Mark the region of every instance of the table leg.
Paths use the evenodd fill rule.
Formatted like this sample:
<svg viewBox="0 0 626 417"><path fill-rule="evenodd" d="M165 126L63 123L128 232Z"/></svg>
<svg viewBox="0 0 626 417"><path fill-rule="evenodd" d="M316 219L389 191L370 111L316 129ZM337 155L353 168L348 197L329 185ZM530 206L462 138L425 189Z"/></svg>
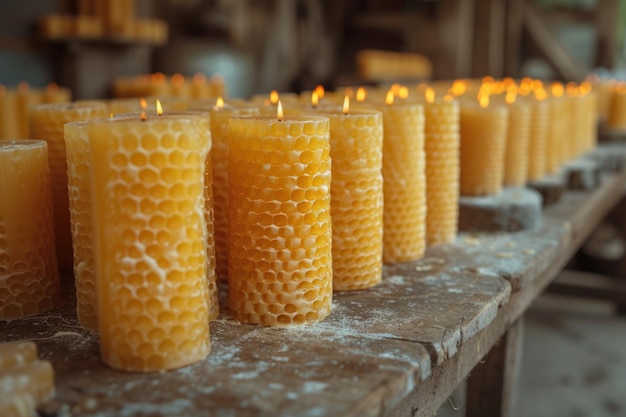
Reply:
<svg viewBox="0 0 626 417"><path fill-rule="evenodd" d="M509 329L479 364L474 369L469 376L467 384L466 417L509 417L514 415L516 397L518 385L522 353L523 335L523 317L520 317Z"/></svg>

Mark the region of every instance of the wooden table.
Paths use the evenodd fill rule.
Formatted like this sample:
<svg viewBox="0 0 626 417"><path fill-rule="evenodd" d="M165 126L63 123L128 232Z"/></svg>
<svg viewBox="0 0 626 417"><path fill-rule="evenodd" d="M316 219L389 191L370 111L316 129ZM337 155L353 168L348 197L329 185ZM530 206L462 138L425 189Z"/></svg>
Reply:
<svg viewBox="0 0 626 417"><path fill-rule="evenodd" d="M224 317L211 324L212 353L204 362L175 371L159 374L140 374L115 371L102 364L98 356L98 336L78 326L72 304L46 315L0 323L0 341L31 339L37 342L41 358L51 360L56 371L57 400L71 409L73 416L123 417L128 416L431 416L474 368L468 384L468 414L501 415L510 410L515 377L513 372L520 362L517 347L521 339L520 317L535 297L546 287L606 213L622 197L625 172L605 176L601 186L592 192L568 192L560 203L545 209L542 228L533 231L496 235L461 235L454 244L431 248L421 261L384 267L384 283L371 290L336 294L331 316L319 325L294 329L273 329L241 324Z"/></svg>

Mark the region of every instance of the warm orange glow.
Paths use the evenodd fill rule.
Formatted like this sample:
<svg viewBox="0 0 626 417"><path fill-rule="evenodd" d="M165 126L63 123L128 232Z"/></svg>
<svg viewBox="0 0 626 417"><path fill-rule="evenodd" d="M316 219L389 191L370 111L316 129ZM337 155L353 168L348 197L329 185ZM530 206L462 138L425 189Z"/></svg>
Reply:
<svg viewBox="0 0 626 417"><path fill-rule="evenodd" d="M516 85L515 80L511 77L506 77L502 79L502 83L508 88L511 85Z"/></svg>
<svg viewBox="0 0 626 417"><path fill-rule="evenodd" d="M284 117L283 111L282 104L280 100L278 100L277 109L277 119L278 121L282 121Z"/></svg>
<svg viewBox="0 0 626 417"><path fill-rule="evenodd" d="M20 81L22 82L19 82L17 88L19 92L28 92L30 89L30 87L28 83L24 81Z"/></svg>
<svg viewBox="0 0 626 417"><path fill-rule="evenodd" d="M395 95L392 89L390 89L387 93L386 95L385 102L388 105L392 105L394 102Z"/></svg>
<svg viewBox="0 0 626 417"><path fill-rule="evenodd" d="M565 90L567 95L570 96L576 96L577 94L577 87L576 83L572 82L568 82L566 85Z"/></svg>
<svg viewBox="0 0 626 417"><path fill-rule="evenodd" d="M216 99L215 109L220 109L224 108L224 101L222 97L221 96Z"/></svg>
<svg viewBox="0 0 626 417"><path fill-rule="evenodd" d="M561 97L563 96L565 91L562 83L558 82L554 82L551 86L551 92L554 97Z"/></svg>
<svg viewBox="0 0 626 417"><path fill-rule="evenodd" d="M59 90L59 85L53 82L47 85L46 90L49 92L55 92Z"/></svg>
<svg viewBox="0 0 626 417"><path fill-rule="evenodd" d="M203 85L207 83L207 78L205 74L200 72L196 73L195 73L192 78L192 82L197 85Z"/></svg>
<svg viewBox="0 0 626 417"><path fill-rule="evenodd" d="M496 82L492 84L492 93L497 95L502 94L505 90L505 85L503 82L497 81Z"/></svg>
<svg viewBox="0 0 626 417"><path fill-rule="evenodd" d="M344 90L344 95L346 95L350 97L353 97L354 95L354 89L351 87L346 87Z"/></svg>
<svg viewBox="0 0 626 417"><path fill-rule="evenodd" d="M324 98L325 92L325 90L323 86L321 85L317 85L314 90L317 94L319 98L320 99Z"/></svg>
<svg viewBox="0 0 626 417"><path fill-rule="evenodd" d="M6 94L7 90L6 86L0 84L0 94Z"/></svg>
<svg viewBox="0 0 626 417"><path fill-rule="evenodd" d="M110 118L113 118L114 116L113 112L110 113Z"/></svg>
<svg viewBox="0 0 626 417"><path fill-rule="evenodd" d="M443 101L447 102L451 102L454 101L454 97L451 95L447 94L443 97Z"/></svg>
<svg viewBox="0 0 626 417"><path fill-rule="evenodd" d="M541 88L542 89L535 89L534 92L535 98L540 101L544 100L547 98L547 94L545 89Z"/></svg>
<svg viewBox="0 0 626 417"><path fill-rule="evenodd" d="M622 82L619 83L615 85L614 91L619 94L626 94L626 84Z"/></svg>
<svg viewBox="0 0 626 417"><path fill-rule="evenodd" d="M140 101L140 105L141 109L145 110L147 107L147 102L145 98L141 98Z"/></svg>
<svg viewBox="0 0 626 417"><path fill-rule="evenodd" d="M425 100L429 103L433 103L435 99L435 92L433 88L429 87L425 90L424 97L425 95Z"/></svg>
<svg viewBox="0 0 626 417"><path fill-rule="evenodd" d="M537 79L536 79L532 81L531 87L534 91L535 90L543 89L543 83L541 80Z"/></svg>
<svg viewBox="0 0 626 417"><path fill-rule="evenodd" d="M264 99L263 101L263 105L266 106L270 106L271 103L270 102L268 99Z"/></svg>
<svg viewBox="0 0 626 417"><path fill-rule="evenodd" d="M429 85L427 83L421 82L417 85L417 90L418 94L423 94L429 87Z"/></svg>
<svg viewBox="0 0 626 417"><path fill-rule="evenodd" d="M316 91L313 91L311 97L311 103L314 108L316 108L317 107L319 103L319 99L318 95Z"/></svg>
<svg viewBox="0 0 626 417"><path fill-rule="evenodd" d="M454 95L459 96L463 95L466 91L467 89L465 83L461 80L455 80L452 85L452 91Z"/></svg>
<svg viewBox="0 0 626 417"><path fill-rule="evenodd" d="M400 99L404 99L408 98L409 94L409 90L408 89L406 86L401 86L398 90L398 97L402 98Z"/></svg>
<svg viewBox="0 0 626 417"><path fill-rule="evenodd" d="M147 119L146 113L145 112L141 112L141 113L140 117L141 121L146 121Z"/></svg>
<svg viewBox="0 0 626 417"><path fill-rule="evenodd" d="M177 74L172 75L171 80L172 85L176 87L180 87L184 85L185 81L185 77L181 74L179 73L175 73Z"/></svg>
<svg viewBox="0 0 626 417"><path fill-rule="evenodd" d="M157 98L156 103L156 111L159 116L161 116L163 113L163 109L161 104L159 100Z"/></svg>
<svg viewBox="0 0 626 417"><path fill-rule="evenodd" d="M583 81L579 86L579 90L582 95L585 95L591 92L592 90L592 86L590 82L586 81Z"/></svg>
<svg viewBox="0 0 626 417"><path fill-rule="evenodd" d="M512 104L516 101L517 93L516 89L511 89L506 93L505 98L505 102L508 104Z"/></svg>
<svg viewBox="0 0 626 417"><path fill-rule="evenodd" d="M486 76L482 78L482 83L485 84L491 84L495 82L495 79L491 76Z"/></svg>
<svg viewBox="0 0 626 417"><path fill-rule="evenodd" d="M481 108L487 108L489 105L489 96L488 94L480 93L478 95L478 101Z"/></svg>
<svg viewBox="0 0 626 417"><path fill-rule="evenodd" d="M349 97L347 95L344 97L343 108L343 113L347 115L349 113L350 101Z"/></svg>
<svg viewBox="0 0 626 417"><path fill-rule="evenodd" d="M395 83L391 85L390 89L393 93L394 95L398 95L398 92L400 88L400 84L396 83Z"/></svg>
<svg viewBox="0 0 626 417"><path fill-rule="evenodd" d="M532 90L532 82L533 81L528 78L529 82L524 82L524 78L520 84L518 91L519 95L525 96L529 95Z"/></svg>
<svg viewBox="0 0 626 417"><path fill-rule="evenodd" d="M165 83L166 79L166 75L160 72L157 72L151 76L152 82L158 85L161 85Z"/></svg>
<svg viewBox="0 0 626 417"><path fill-rule="evenodd" d="M269 99L271 104L275 104L279 102L279 95L277 91L276 90L272 90L270 93Z"/></svg>
<svg viewBox="0 0 626 417"><path fill-rule="evenodd" d="M367 93L364 87L359 87L357 90L356 94L356 98L357 102L362 102L365 100Z"/></svg>

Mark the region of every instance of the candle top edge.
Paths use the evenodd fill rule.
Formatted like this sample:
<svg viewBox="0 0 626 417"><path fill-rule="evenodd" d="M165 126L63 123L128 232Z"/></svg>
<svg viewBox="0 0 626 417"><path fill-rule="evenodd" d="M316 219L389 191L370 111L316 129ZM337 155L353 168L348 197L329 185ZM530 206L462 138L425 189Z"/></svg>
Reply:
<svg viewBox="0 0 626 417"><path fill-rule="evenodd" d="M0 142L0 152L5 151L11 151L17 149L26 149L43 147L47 147L47 143L45 140L35 139L2 139Z"/></svg>
<svg viewBox="0 0 626 417"><path fill-rule="evenodd" d="M86 124L126 123L140 121L144 123L155 123L161 121L168 121L177 120L184 121L188 120L207 119L209 118L209 113L205 111L181 111L179 112L169 112L159 115L154 112L142 112L122 113L109 117L98 118L85 121ZM142 114L145 114L145 120L142 120Z"/></svg>
<svg viewBox="0 0 626 417"><path fill-rule="evenodd" d="M302 115L296 115L288 114L283 117L282 120L278 120L276 116L272 115L247 115L235 116L230 119L233 120L238 120L256 122L270 122L272 121L277 123L288 122L320 122L329 121L328 117L324 117L323 115L310 114Z"/></svg>
<svg viewBox="0 0 626 417"><path fill-rule="evenodd" d="M30 108L36 111L47 111L51 110L64 111L72 109L76 109L97 108L107 109L107 105L105 101L99 100L82 100L80 101L67 102L57 103L47 103L35 104Z"/></svg>

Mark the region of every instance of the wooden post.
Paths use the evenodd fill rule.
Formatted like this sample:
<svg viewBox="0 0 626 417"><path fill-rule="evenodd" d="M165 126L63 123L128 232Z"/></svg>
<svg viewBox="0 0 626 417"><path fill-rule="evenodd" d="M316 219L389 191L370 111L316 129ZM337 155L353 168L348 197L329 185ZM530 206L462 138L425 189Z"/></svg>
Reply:
<svg viewBox="0 0 626 417"><path fill-rule="evenodd" d="M466 406L466 417L509 417L514 415L515 405L522 354L523 334L523 317L520 317L509 329L500 340L474 369L468 378Z"/></svg>
<svg viewBox="0 0 626 417"><path fill-rule="evenodd" d="M504 55L504 75L518 78L520 70L520 62L523 27L524 4L524 0L507 0L506 9L506 35Z"/></svg>

